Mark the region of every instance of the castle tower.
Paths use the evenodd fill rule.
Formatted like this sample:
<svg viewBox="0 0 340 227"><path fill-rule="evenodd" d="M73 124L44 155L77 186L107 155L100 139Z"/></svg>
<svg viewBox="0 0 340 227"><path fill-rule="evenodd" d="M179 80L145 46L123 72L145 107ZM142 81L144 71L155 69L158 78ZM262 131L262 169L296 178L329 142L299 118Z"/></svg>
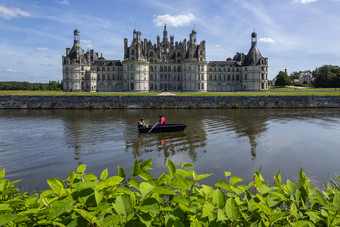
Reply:
<svg viewBox="0 0 340 227"><path fill-rule="evenodd" d="M268 58L262 57L257 45L257 34L255 31L251 33L251 47L242 64L243 68L242 85L242 90L268 90Z"/></svg>

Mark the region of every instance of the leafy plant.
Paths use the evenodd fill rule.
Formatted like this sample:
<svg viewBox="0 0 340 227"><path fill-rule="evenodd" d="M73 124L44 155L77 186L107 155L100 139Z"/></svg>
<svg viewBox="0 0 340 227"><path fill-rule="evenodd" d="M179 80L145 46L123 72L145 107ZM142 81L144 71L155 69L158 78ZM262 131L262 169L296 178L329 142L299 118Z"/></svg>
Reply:
<svg viewBox="0 0 340 227"><path fill-rule="evenodd" d="M118 166L118 175L109 177L107 168L98 176L86 172L86 165L79 166L76 172L70 171L67 179L63 180L55 178L47 180L50 189L38 194L29 195L20 191L13 185L19 181L10 182L4 178L5 170L0 171L0 226L32 226L36 225L65 226L336 226L340 225L340 196L339 189L327 185L327 191L321 193L313 187L301 168L299 175L299 179L295 184L289 180L282 182L280 172L274 176L275 185L271 186L262 177L259 170L254 173L254 180L247 185L241 184L244 180L225 171L225 180L216 183L213 187L197 183L212 174L198 174L190 168L195 165L181 163L178 169L171 160L167 160L168 171L157 178L153 178L147 170L151 169L152 159L139 163L136 159L131 174L127 176L123 169Z"/></svg>

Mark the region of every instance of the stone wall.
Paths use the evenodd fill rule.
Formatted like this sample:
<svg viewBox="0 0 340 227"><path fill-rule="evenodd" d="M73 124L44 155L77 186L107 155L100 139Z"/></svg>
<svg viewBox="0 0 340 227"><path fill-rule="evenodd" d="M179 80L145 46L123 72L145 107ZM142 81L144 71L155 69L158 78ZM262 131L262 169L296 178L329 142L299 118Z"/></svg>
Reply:
<svg viewBox="0 0 340 227"><path fill-rule="evenodd" d="M109 109L130 108L178 108L251 108L340 108L340 96L0 96L0 109L75 109L90 109L105 108Z"/></svg>

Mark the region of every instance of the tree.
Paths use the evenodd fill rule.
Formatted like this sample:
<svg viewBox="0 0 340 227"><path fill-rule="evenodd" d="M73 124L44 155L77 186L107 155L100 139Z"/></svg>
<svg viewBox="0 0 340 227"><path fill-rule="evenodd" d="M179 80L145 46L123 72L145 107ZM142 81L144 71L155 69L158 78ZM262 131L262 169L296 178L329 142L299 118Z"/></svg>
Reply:
<svg viewBox="0 0 340 227"><path fill-rule="evenodd" d="M340 87L340 68L337 66L328 65L324 65L319 68L316 68L313 72L314 82L314 86L317 87L323 87L327 88L336 87Z"/></svg>
<svg viewBox="0 0 340 227"><path fill-rule="evenodd" d="M291 85L293 83L289 76L287 75L288 74L282 71L281 70L277 76L276 75L275 86L280 86Z"/></svg>
<svg viewBox="0 0 340 227"><path fill-rule="evenodd" d="M292 81L294 81L294 79L299 79L299 78L301 71L299 72L294 71L296 72L292 72L289 76Z"/></svg>

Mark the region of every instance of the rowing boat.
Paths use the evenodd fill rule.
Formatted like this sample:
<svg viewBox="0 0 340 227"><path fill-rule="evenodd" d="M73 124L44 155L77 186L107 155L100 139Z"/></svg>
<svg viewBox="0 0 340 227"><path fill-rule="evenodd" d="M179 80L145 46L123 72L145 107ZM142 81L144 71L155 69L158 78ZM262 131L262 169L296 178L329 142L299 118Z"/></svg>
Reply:
<svg viewBox="0 0 340 227"><path fill-rule="evenodd" d="M144 127L138 128L139 133L147 133L166 132L170 132L183 131L185 129L187 125L185 124L167 124L164 126L162 126L158 124L154 128L153 125L151 125L148 127Z"/></svg>

